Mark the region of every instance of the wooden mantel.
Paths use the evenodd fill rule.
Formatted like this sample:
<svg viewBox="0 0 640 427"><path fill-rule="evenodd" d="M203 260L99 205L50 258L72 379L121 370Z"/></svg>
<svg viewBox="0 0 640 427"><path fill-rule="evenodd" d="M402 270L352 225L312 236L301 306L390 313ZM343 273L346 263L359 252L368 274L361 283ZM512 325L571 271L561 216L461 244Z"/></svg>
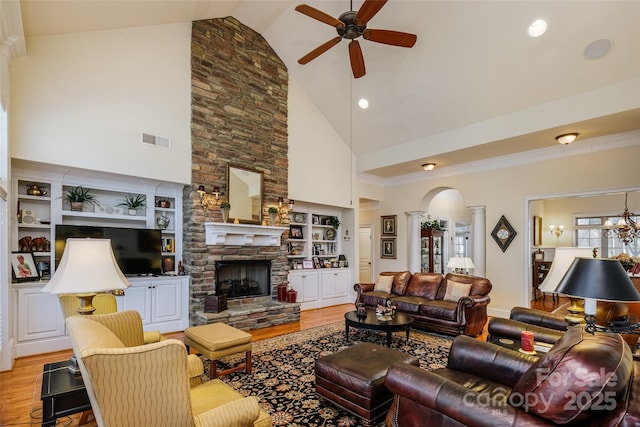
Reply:
<svg viewBox="0 0 640 427"><path fill-rule="evenodd" d="M281 246L281 235L288 227L265 226L249 224L235 224L229 223L205 222L205 243L208 245L227 245L250 246Z"/></svg>

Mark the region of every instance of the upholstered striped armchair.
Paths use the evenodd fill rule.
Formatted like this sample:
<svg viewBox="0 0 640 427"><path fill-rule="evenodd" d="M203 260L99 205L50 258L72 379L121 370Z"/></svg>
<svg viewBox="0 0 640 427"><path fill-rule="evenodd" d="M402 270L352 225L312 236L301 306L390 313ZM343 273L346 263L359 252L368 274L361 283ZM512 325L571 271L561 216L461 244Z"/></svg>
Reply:
<svg viewBox="0 0 640 427"><path fill-rule="evenodd" d="M141 340L142 330L141 318L136 311L126 310L111 314L88 316L70 316L66 320L70 336L97 423L101 427L190 426L215 427L244 426L264 427L272 425L270 416L261 410L255 397L244 397L218 379L202 383L203 364L196 355L187 355L185 346L181 341L170 339L151 344L137 345L130 343Z"/></svg>
<svg viewBox="0 0 640 427"><path fill-rule="evenodd" d="M93 297L92 304L95 308L93 315L108 314L117 312L117 302L115 297L113 294L105 293L99 293ZM65 318L77 314L77 311L80 306L79 299L73 294L63 294L59 296L59 300ZM129 345L136 345L147 344L157 342L164 339L159 330L153 330L151 331L143 331L143 342L136 342Z"/></svg>

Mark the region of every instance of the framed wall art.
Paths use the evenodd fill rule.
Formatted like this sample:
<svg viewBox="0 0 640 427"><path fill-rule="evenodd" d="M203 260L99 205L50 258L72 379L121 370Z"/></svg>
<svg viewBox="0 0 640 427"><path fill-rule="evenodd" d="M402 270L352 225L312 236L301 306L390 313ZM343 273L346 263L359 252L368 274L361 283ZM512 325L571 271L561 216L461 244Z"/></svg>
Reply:
<svg viewBox="0 0 640 427"><path fill-rule="evenodd" d="M533 241L533 246L538 247L542 245L542 217L536 215L536 216L533 217L533 236L532 243Z"/></svg>
<svg viewBox="0 0 640 427"><path fill-rule="evenodd" d="M381 238L381 247L380 251L381 255L381 258L386 259L396 259L396 238Z"/></svg>
<svg viewBox="0 0 640 427"><path fill-rule="evenodd" d="M502 215L500 219L492 231L491 235L494 239L502 251L505 252L515 237L517 233L513 228L504 215Z"/></svg>
<svg viewBox="0 0 640 427"><path fill-rule="evenodd" d="M382 233L381 231L382 236L396 236L396 231L397 215L390 215L388 216L381 216L381 227Z"/></svg>
<svg viewBox="0 0 640 427"><path fill-rule="evenodd" d="M13 275L18 282L39 280L40 276L35 263L33 256L31 252L13 252L11 255L11 262Z"/></svg>
<svg viewBox="0 0 640 427"><path fill-rule="evenodd" d="M289 238L292 239L303 239L303 227L301 226L297 226L291 225L290 228Z"/></svg>

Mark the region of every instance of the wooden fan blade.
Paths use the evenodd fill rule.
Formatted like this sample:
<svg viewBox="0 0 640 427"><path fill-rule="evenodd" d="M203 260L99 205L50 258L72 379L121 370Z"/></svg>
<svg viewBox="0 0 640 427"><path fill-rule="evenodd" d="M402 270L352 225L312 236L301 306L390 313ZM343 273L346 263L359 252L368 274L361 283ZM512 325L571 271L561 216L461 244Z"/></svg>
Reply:
<svg viewBox="0 0 640 427"><path fill-rule="evenodd" d="M305 4L300 5L296 6L295 10L314 19L332 26L336 28L344 28L345 24L341 21L324 12L321 11Z"/></svg>
<svg viewBox="0 0 640 427"><path fill-rule="evenodd" d="M385 4L389 0L365 0L365 1L356 14L355 19L356 24L361 26L365 24L376 15Z"/></svg>
<svg viewBox="0 0 640 427"><path fill-rule="evenodd" d="M388 30L368 29L363 32L363 37L367 40L390 45L410 48L414 46L417 40L417 36L413 34Z"/></svg>
<svg viewBox="0 0 640 427"><path fill-rule="evenodd" d="M358 40L352 40L349 44L349 53L351 65L352 70L354 78L359 78L365 75L366 73L363 55Z"/></svg>
<svg viewBox="0 0 640 427"><path fill-rule="evenodd" d="M328 41L311 51L307 54L298 60L298 63L303 65L306 64L328 50L337 44L341 41L341 37L338 36Z"/></svg>

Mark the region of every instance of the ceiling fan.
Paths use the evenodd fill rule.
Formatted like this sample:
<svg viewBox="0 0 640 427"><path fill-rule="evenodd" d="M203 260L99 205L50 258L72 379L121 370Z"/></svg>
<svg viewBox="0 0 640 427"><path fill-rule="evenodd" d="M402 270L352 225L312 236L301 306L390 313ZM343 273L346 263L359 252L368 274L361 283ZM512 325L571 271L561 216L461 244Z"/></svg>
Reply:
<svg viewBox="0 0 640 427"><path fill-rule="evenodd" d="M359 78L365 75L365 66L361 48L359 43L356 39L362 36L364 39L379 43L409 48L415 46L417 35L396 31L376 29L367 29L367 24L380 10L388 0L365 0L360 9L356 12L352 10L343 13L337 18L305 4L298 5L295 10L314 19L335 27L339 35L319 46L298 60L300 64L304 65L316 58L340 42L342 38L351 40L348 47L351 66L354 78ZM353 9L353 0L351 0L351 9Z"/></svg>

